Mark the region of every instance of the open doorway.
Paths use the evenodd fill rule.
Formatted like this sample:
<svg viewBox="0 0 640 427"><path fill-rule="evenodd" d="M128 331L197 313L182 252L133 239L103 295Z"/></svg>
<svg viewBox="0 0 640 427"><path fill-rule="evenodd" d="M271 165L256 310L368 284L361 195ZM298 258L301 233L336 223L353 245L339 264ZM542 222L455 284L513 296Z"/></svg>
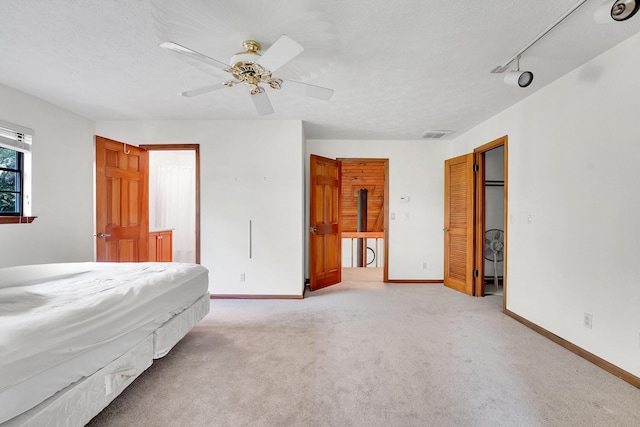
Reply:
<svg viewBox="0 0 640 427"><path fill-rule="evenodd" d="M389 170L388 159L334 159L311 154L309 164L309 290L313 291L329 286L336 285L342 281L343 259L348 261L344 268L361 270L369 274L374 267L353 267L351 251L360 239L363 244L370 243L370 239L381 241L381 253L376 253L376 257L382 259L381 279L384 283L388 281L388 181ZM357 217L357 199L354 205L351 197L363 188L379 197L379 206L367 213L365 220L366 228L362 231L349 231L344 234L342 209L344 204L342 179L343 181L343 164L354 167L354 171L346 174L351 181L347 190L347 206L356 206L351 208L353 219ZM370 178L368 163L374 164L382 173L383 178ZM383 232L374 232L375 227L381 227ZM363 247L366 261L367 247ZM343 245L347 247L343 258Z"/></svg>
<svg viewBox="0 0 640 427"><path fill-rule="evenodd" d="M484 185L484 295L503 295L504 267L504 232L505 228L504 207L504 147L500 146L484 152L484 170L485 174Z"/></svg>
<svg viewBox="0 0 640 427"><path fill-rule="evenodd" d="M506 253L507 213L508 209L507 198L507 138L506 136L474 149L475 161L478 166L478 175L476 196L477 204L475 235L476 240L475 251L475 264L478 273L475 282L475 296L495 296L499 298L504 310L506 299Z"/></svg>
<svg viewBox="0 0 640 427"><path fill-rule="evenodd" d="M172 261L177 262L200 263L199 182L199 146L191 144L173 144L169 145L145 145L141 147L149 151L149 223L150 239L156 234L166 239L165 233L170 233Z"/></svg>
<svg viewBox="0 0 640 427"><path fill-rule="evenodd" d="M385 281L387 243L385 239L387 195L388 191L388 159L347 159L341 159L342 167L341 194L342 268L351 280L374 281Z"/></svg>

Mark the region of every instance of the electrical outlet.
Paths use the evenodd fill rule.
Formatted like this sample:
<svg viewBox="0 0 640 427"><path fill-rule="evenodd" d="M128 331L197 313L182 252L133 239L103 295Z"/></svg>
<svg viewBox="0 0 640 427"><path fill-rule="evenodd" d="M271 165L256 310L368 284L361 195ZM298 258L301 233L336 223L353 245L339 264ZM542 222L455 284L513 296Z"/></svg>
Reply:
<svg viewBox="0 0 640 427"><path fill-rule="evenodd" d="M241 282L245 282L245 277L246 279L245 273L241 273L240 276L240 280Z"/></svg>
<svg viewBox="0 0 640 427"><path fill-rule="evenodd" d="M592 315L588 313L584 313L583 325L587 328L592 329Z"/></svg>
<svg viewBox="0 0 640 427"><path fill-rule="evenodd" d="M425 269L427 269L427 262L423 262L422 268Z"/></svg>

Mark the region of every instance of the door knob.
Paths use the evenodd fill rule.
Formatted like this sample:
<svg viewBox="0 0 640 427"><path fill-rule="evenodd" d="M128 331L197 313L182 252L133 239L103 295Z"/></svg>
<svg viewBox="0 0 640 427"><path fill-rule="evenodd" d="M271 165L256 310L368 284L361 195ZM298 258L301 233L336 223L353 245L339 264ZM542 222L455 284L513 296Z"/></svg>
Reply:
<svg viewBox="0 0 640 427"><path fill-rule="evenodd" d="M314 235L317 231L317 227L315 225L310 228L310 232L314 233Z"/></svg>
<svg viewBox="0 0 640 427"><path fill-rule="evenodd" d="M103 238L112 236L110 235L112 234L99 233L97 235L98 238Z"/></svg>

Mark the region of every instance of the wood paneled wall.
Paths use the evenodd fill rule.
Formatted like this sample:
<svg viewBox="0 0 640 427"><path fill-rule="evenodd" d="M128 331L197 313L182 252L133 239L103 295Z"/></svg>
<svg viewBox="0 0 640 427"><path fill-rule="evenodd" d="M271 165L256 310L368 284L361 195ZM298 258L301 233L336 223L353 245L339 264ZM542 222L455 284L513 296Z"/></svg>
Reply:
<svg viewBox="0 0 640 427"><path fill-rule="evenodd" d="M353 232L357 231L357 221L358 191L362 188L368 189L367 222L367 231L383 231L384 223L384 192L385 170L383 161L369 160L358 161L342 160L342 232Z"/></svg>

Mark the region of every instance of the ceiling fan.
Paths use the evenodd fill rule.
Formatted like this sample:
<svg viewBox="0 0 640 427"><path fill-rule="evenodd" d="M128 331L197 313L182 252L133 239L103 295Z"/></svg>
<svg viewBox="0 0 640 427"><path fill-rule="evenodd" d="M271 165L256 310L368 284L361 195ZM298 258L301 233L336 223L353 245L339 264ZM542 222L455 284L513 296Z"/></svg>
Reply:
<svg viewBox="0 0 640 427"><path fill-rule="evenodd" d="M242 83L248 86L251 98L259 115L266 115L274 112L273 108L263 85L277 90L282 89L294 94L312 97L323 100L329 100L333 93L331 89L300 82L273 77L272 73L293 59L304 50L303 46L288 36L282 35L274 44L261 55L261 44L254 40L247 40L243 42L244 51L234 54L230 59L230 65L170 41L161 43L160 47L202 62L229 73L233 77L230 80L207 86L179 93L179 95L189 97L235 86Z"/></svg>

